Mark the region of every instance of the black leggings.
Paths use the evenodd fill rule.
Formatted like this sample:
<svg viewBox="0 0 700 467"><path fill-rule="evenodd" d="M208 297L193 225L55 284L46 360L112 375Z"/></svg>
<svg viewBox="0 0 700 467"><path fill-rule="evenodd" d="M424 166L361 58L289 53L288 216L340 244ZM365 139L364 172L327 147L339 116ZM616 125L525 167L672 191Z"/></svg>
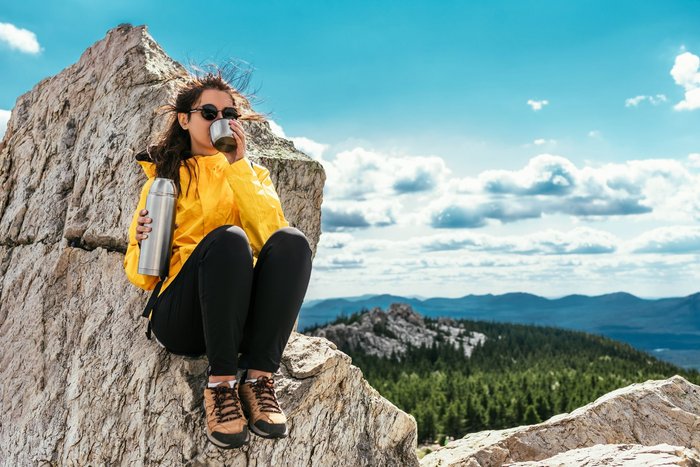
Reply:
<svg viewBox="0 0 700 467"><path fill-rule="evenodd" d="M254 268L252 262L252 250L244 230L236 225L223 225L210 232L197 245L173 281L157 300L152 315L152 331L160 343L171 353L189 356L200 356L206 353L209 361L211 375L235 375L238 368L276 372L308 287L312 267L310 246L304 234L296 228L284 227L273 233L262 248Z"/></svg>

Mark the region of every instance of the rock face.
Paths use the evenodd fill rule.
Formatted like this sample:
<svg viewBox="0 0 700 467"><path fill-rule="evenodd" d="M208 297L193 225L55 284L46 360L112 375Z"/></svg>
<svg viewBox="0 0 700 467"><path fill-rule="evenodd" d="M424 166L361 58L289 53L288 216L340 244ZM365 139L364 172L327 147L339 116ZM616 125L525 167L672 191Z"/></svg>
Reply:
<svg viewBox="0 0 700 467"><path fill-rule="evenodd" d="M383 357L390 357L394 352L398 358L407 350L408 343L418 348L422 345L428 347L440 340L447 342L458 348L462 346L466 357L470 357L474 347L485 342L486 336L481 333L464 330L463 324L448 318L439 318L433 323L429 323L408 304L392 303L386 313L378 307L368 312L350 317L347 323L331 324L306 333L306 334L328 338L342 349L361 350L368 354Z"/></svg>
<svg viewBox="0 0 700 467"><path fill-rule="evenodd" d="M584 466L589 467L604 466L613 467L617 466L634 467L657 466L686 466L691 467L700 466L700 456L697 451L663 443L658 445L648 446L629 444L598 444L588 448L574 449L540 461L514 463L503 465L523 467L549 467L572 466Z"/></svg>
<svg viewBox="0 0 700 467"><path fill-rule="evenodd" d="M207 360L189 360L169 354L144 336L145 320L139 316L149 293L135 288L126 279L122 265L127 242L127 230L145 177L133 157L166 122L154 119L152 109L166 102L186 71L163 52L143 27L121 25L85 51L78 62L53 77L44 79L17 101L0 148L0 353L0 455L3 465L271 465L415 465L416 428L414 420L377 394L345 356L326 340L294 334L287 347L278 379L280 400L290 419L290 438L273 442L253 437L248 448L220 452L206 440L201 403ZM315 252L320 233L320 207L325 176L321 166L269 131L268 123L247 123L249 156L269 168L290 224L305 232Z"/></svg>
<svg viewBox="0 0 700 467"><path fill-rule="evenodd" d="M568 413L560 414L540 424L495 431L485 431L471 434L425 456L421 461L422 466L460 466L479 467L509 465L517 466L622 465L629 466L652 465L700 465L700 387L677 375L666 380L637 383L605 394L593 402Z"/></svg>

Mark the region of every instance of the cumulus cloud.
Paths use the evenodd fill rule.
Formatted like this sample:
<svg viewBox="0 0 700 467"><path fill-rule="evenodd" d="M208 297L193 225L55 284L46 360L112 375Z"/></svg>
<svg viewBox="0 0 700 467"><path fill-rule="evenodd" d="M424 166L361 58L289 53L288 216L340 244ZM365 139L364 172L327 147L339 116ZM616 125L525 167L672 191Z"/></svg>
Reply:
<svg viewBox="0 0 700 467"><path fill-rule="evenodd" d="M573 188L576 169L571 162L564 158L556 155L543 154L531 159L526 167L520 171L492 170L486 171L478 176L485 191L491 193L507 193L525 195L553 195L569 193Z"/></svg>
<svg viewBox="0 0 700 467"><path fill-rule="evenodd" d="M329 146L329 145L321 143L307 137L290 137L286 135L281 125L270 119L268 121L272 133L278 137L291 140L296 148L318 161L323 163L324 161L323 157Z"/></svg>
<svg viewBox="0 0 700 467"><path fill-rule="evenodd" d="M7 110L0 109L0 140L4 137L11 114L11 111Z"/></svg>
<svg viewBox="0 0 700 467"><path fill-rule="evenodd" d="M504 223L540 217L546 214L564 214L586 219L601 219L611 216L645 214L649 219L683 221L700 220L700 175L692 170L692 157L688 163L667 159L636 160L593 167L587 166L580 168L564 157L543 153L533 158L521 170L487 170L475 177L448 180L440 196L432 200L418 217L428 220L429 225L438 228L474 228L487 226L490 218Z"/></svg>
<svg viewBox="0 0 700 467"><path fill-rule="evenodd" d="M674 106L674 110L692 110L700 108L700 57L689 52L685 52L676 56L673 68L671 69L670 73L676 83L684 88L685 94L685 98Z"/></svg>
<svg viewBox="0 0 700 467"><path fill-rule="evenodd" d="M350 268L362 268L365 266L365 262L364 258L358 255L343 253L335 255L324 255L317 258L314 261L313 268L319 270L330 270L335 269L346 270Z"/></svg>
<svg viewBox="0 0 700 467"><path fill-rule="evenodd" d="M556 140L552 139L550 139L538 138L533 141L533 145L534 144L538 146L549 144L552 145L556 144Z"/></svg>
<svg viewBox="0 0 700 467"><path fill-rule="evenodd" d="M357 228L380 227L392 225L396 223L399 215L400 205L393 200L375 200L366 203L362 203L334 200L330 200L322 205L322 228L331 232Z"/></svg>
<svg viewBox="0 0 700 467"><path fill-rule="evenodd" d="M663 94L656 94L655 96L639 95L625 100L625 107L636 107L642 102L647 101L653 105L657 105L663 102L667 102L667 97Z"/></svg>
<svg viewBox="0 0 700 467"><path fill-rule="evenodd" d="M330 233L350 232L355 230L396 225L429 227L444 229L476 229L486 227L496 222L504 224L541 218L548 215L568 215L576 220L599 221L614 216L644 216L643 220L655 220L663 222L691 222L700 220L700 174L696 169L700 167L700 154L690 154L686 160L660 159L637 160L594 166L584 165L579 167L563 156L545 153L534 157L517 170L487 170L473 176L454 178L442 158L434 156L417 156L397 155L356 147L322 161L326 174L322 212L323 230ZM278 126L273 131L284 136L284 131Z"/></svg>
<svg viewBox="0 0 700 467"><path fill-rule="evenodd" d="M322 208L322 221L324 229L330 232L394 225L403 209L400 197L431 193L447 179L451 172L442 158L434 156L395 156L359 147L340 152L331 160L324 158L325 153L329 146L304 137L289 137L278 123L269 120L271 131L277 136L292 140L297 147L323 164L326 175L326 182L324 188L324 202Z"/></svg>
<svg viewBox="0 0 700 467"><path fill-rule="evenodd" d="M334 249L341 249L353 243L354 238L352 234L347 233L335 232L322 232L318 245L319 249L321 248Z"/></svg>
<svg viewBox="0 0 700 467"><path fill-rule="evenodd" d="M567 255L580 254L594 254L611 253L616 251L619 239L607 232L586 227L578 227L567 232L550 229L532 234L520 236L497 236L472 232L462 232L454 234L440 234L412 240L417 248L425 252L467 249L481 251L521 254Z"/></svg>
<svg viewBox="0 0 700 467"><path fill-rule="evenodd" d="M16 26L10 23L0 23L0 42L4 42L12 49L31 54L37 54L42 50L34 33L26 29L16 27Z"/></svg>
<svg viewBox="0 0 700 467"><path fill-rule="evenodd" d="M526 102L531 107L533 111L537 111L541 110L544 106L549 104L549 100L536 100L530 99Z"/></svg>
<svg viewBox="0 0 700 467"><path fill-rule="evenodd" d="M700 275L700 263L696 260L700 247L700 227L679 225L644 232L628 241L601 229L579 227L565 231L552 229L521 235L495 235L472 230L442 232L435 234L385 240L354 238L349 242L350 235L340 234L327 245L344 244L339 248L320 248L313 267L324 271L316 277L315 285L325 291L343 288L351 284L352 293L336 293L336 295L350 295L371 291L378 293L418 294L435 296L447 293L455 296L467 293L504 293L525 288L530 292L553 296L561 295L562 291L591 294L613 292L622 282L626 291L646 296L678 294L697 289L692 278Z"/></svg>
<svg viewBox="0 0 700 467"><path fill-rule="evenodd" d="M542 211L536 206L514 200L507 201L499 200L491 200L483 196L464 198L446 195L430 203L427 208L428 214L426 218L429 222L430 226L436 228L476 228L485 226L488 219L497 219L504 223L531 218L541 217Z"/></svg>
<svg viewBox="0 0 700 467"><path fill-rule="evenodd" d="M327 196L331 199L353 200L359 201L417 192L429 192L439 185L450 173L443 159L435 156L391 156L359 147L338 153L335 159L324 163L327 176Z"/></svg>
<svg viewBox="0 0 700 467"><path fill-rule="evenodd" d="M700 153L691 153L690 155L689 153L687 160L687 164L689 167L696 168L700 168Z"/></svg>
<svg viewBox="0 0 700 467"><path fill-rule="evenodd" d="M631 252L640 253L668 253L675 254L700 253L700 227L690 226L674 226L672 227L660 227L644 233L631 241L628 248Z"/></svg>

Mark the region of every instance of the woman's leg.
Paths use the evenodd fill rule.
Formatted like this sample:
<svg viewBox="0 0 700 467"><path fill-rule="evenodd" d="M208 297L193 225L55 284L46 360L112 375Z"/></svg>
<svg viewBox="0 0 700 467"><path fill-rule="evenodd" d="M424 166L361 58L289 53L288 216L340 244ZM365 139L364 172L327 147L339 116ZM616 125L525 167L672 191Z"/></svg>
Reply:
<svg viewBox="0 0 700 467"><path fill-rule="evenodd" d="M179 354L201 354L206 350L212 375L234 377L238 367L237 356L246 317L248 313L253 279L252 252L246 235L240 227L224 225L210 232L196 247L173 282L158 300L153 314L152 323L153 332L157 338L169 351Z"/></svg>
<svg viewBox="0 0 700 467"><path fill-rule="evenodd" d="M292 227L284 227L273 233L262 248L255 267L250 308L240 349L241 355L239 366L247 369L273 373L279 368L281 357L296 320L308 287L312 264L312 252L307 239L301 231ZM249 377L256 377L255 373L249 371Z"/></svg>

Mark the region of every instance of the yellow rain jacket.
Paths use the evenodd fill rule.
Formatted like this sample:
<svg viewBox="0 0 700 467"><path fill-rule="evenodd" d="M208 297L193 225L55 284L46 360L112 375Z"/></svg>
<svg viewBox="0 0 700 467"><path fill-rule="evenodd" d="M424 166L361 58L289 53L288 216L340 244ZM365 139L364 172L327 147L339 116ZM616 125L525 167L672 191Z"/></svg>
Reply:
<svg viewBox="0 0 700 467"><path fill-rule="evenodd" d="M222 152L210 156L196 155L187 160L193 175L188 194L189 173L183 162L180 167L180 178L181 194L177 202L175 223L179 226L175 229L168 276L161 286L159 297L172 282L196 246L209 232L222 225L228 224L240 226L247 234L253 253L253 267L263 245L276 230L289 225L284 216L280 201L267 169L245 157L231 164ZM139 246L136 237L139 212L145 208L147 195L156 175L156 167L144 152L136 156L137 162L141 165L148 178L143 187L129 230L129 242L124 260L124 266L128 281L145 290L153 290L159 281L159 277L138 274Z"/></svg>

